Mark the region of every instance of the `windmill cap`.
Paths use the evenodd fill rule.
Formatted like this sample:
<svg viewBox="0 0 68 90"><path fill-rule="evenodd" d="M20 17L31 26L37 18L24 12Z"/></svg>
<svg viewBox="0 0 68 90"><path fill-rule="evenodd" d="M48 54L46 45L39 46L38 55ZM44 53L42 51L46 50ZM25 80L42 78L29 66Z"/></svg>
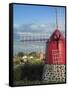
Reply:
<svg viewBox="0 0 68 90"><path fill-rule="evenodd" d="M56 40L57 39L64 40L64 37L61 32L57 29L53 32L53 33L50 38L50 40Z"/></svg>

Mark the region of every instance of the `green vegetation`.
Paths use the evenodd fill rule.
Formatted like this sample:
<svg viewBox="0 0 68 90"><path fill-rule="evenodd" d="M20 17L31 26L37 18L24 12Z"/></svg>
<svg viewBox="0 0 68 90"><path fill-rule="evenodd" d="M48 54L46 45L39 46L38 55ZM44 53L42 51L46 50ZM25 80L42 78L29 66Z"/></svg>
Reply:
<svg viewBox="0 0 68 90"><path fill-rule="evenodd" d="M18 54L13 57L14 66L13 69L14 67L13 72L13 80L15 85L19 84L22 85L20 84L24 85L28 85L28 83L31 84L40 84L41 78L42 75L41 75L43 71L43 69L44 63L42 59L41 60L38 54L39 53L33 52L27 53L19 52Z"/></svg>
<svg viewBox="0 0 68 90"><path fill-rule="evenodd" d="M33 52L29 53L29 56L37 57L37 53L36 52Z"/></svg>
<svg viewBox="0 0 68 90"><path fill-rule="evenodd" d="M17 66L19 67L15 67L13 70L13 81L20 81L21 79L21 73L22 71L21 66Z"/></svg>
<svg viewBox="0 0 68 90"><path fill-rule="evenodd" d="M20 63L26 64L24 63L35 64L43 64L44 63L42 59L40 59L40 55L39 57L37 52L33 52L27 53L26 54L22 52L19 52L18 54L14 56L13 61L15 65L22 64Z"/></svg>
<svg viewBox="0 0 68 90"><path fill-rule="evenodd" d="M16 55L20 57L24 56L24 53L23 52L20 52Z"/></svg>
<svg viewBox="0 0 68 90"><path fill-rule="evenodd" d="M28 85L28 82L30 82L30 84L34 83L34 82L38 84L39 84L42 79L42 75L44 64L37 64L39 65L35 64L31 65L33 64L22 64L24 65L21 64L19 65L15 67L14 67L13 71L14 69L13 74L13 80L15 84L16 84L20 83L24 85Z"/></svg>

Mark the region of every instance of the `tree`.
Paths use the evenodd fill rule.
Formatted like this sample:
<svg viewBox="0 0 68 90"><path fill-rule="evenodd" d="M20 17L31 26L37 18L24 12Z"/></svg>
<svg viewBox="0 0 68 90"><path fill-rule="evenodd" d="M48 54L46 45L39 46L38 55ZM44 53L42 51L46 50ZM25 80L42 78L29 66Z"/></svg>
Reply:
<svg viewBox="0 0 68 90"><path fill-rule="evenodd" d="M23 52L20 52L16 55L20 57L24 56L24 53Z"/></svg>
<svg viewBox="0 0 68 90"><path fill-rule="evenodd" d="M36 52L33 52L29 53L29 55L37 57L36 56Z"/></svg>

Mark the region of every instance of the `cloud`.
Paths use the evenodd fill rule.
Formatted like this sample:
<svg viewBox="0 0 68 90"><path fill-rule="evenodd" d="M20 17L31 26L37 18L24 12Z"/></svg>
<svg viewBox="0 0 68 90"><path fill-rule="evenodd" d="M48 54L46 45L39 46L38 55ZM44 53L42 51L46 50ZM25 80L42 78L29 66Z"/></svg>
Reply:
<svg viewBox="0 0 68 90"><path fill-rule="evenodd" d="M32 24L27 24L17 25L17 28L15 25L14 30L14 36L19 38L16 39L23 39L24 37L29 38L30 37L31 39L31 35L33 38L38 38L42 37L40 38L46 37L44 38L49 38L52 33L53 33L56 28L56 25L52 23L49 24L48 22L48 24L44 23L30 23ZM65 24L61 22L59 24L59 29L65 36Z"/></svg>
<svg viewBox="0 0 68 90"><path fill-rule="evenodd" d="M14 29L13 32L14 38L13 36L14 40L14 53L20 52L21 51L25 52L38 51L45 51L45 49L43 49L47 46L45 45L46 43L42 41L41 43L40 41L34 42L21 42L21 40L30 39L31 38L35 39L38 38L36 39L42 38L46 38L44 39L48 38L49 40L49 38L54 31L55 31L56 27L56 25L52 23L47 23L49 24L43 23L33 23L29 24L25 24L19 25L14 25ZM59 29L63 34L65 37L65 24L61 22L59 24Z"/></svg>

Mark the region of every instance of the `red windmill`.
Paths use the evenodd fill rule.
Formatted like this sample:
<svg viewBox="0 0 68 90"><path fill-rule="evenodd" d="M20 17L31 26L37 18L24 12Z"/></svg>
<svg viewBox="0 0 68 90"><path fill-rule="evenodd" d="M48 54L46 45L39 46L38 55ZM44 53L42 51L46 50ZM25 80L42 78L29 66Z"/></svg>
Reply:
<svg viewBox="0 0 68 90"><path fill-rule="evenodd" d="M48 41L47 48L47 59L46 63L51 64L65 64L65 39L61 32L59 31L58 26L58 21L57 23L58 20L57 9L55 9L56 11L56 29L53 33Z"/></svg>
<svg viewBox="0 0 68 90"><path fill-rule="evenodd" d="M47 59L46 59L44 68L43 73L43 79L50 83L51 81L53 84L53 80L55 82L65 82L65 39L61 32L60 32L58 28L57 17L57 8L56 10L56 24L57 28L56 29L53 33L50 38L47 42Z"/></svg>
<svg viewBox="0 0 68 90"><path fill-rule="evenodd" d="M52 35L48 41L47 52L47 63L50 64L65 64L65 40L63 36L59 30L55 30L55 31Z"/></svg>

